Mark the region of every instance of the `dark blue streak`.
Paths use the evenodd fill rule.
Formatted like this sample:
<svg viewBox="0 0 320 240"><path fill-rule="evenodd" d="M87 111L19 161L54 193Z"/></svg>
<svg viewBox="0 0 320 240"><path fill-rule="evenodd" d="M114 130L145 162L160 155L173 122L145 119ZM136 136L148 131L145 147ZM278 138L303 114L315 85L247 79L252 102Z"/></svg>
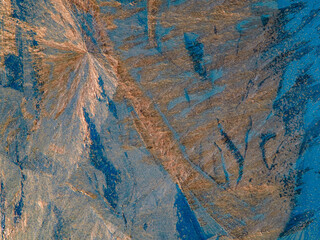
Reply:
<svg viewBox="0 0 320 240"><path fill-rule="evenodd" d="M235 145L229 137L224 131L223 128L218 119L217 118L218 124L218 128L219 126L220 133L224 140L228 149L230 150L234 157L236 159L239 166L239 175L237 181L238 184L242 178L243 172L244 159L237 147Z"/></svg>
<svg viewBox="0 0 320 240"><path fill-rule="evenodd" d="M117 120L118 118L117 109L115 104L109 97L108 100L108 106L109 110L113 115Z"/></svg>
<svg viewBox="0 0 320 240"><path fill-rule="evenodd" d="M188 93L187 89L184 89L185 97L188 103L190 103L190 97Z"/></svg>
<svg viewBox="0 0 320 240"><path fill-rule="evenodd" d="M107 158L104 153L104 149L101 143L100 136L96 129L94 123L92 123L88 113L83 109L85 119L88 125L90 134L91 143L89 147L90 150L89 153L91 163L95 168L99 170L105 175L107 188L104 188L104 196L110 204L115 210L118 200L118 196L116 190L116 183L122 180L120 178L120 173L114 166Z"/></svg>
<svg viewBox="0 0 320 240"><path fill-rule="evenodd" d="M62 216L62 211L60 210L55 206L53 209L53 212L56 218L57 218L57 222L54 228L54 239L58 240L63 239L67 239L67 235L66 237L67 232L63 230L65 223L65 221Z"/></svg>
<svg viewBox="0 0 320 240"><path fill-rule="evenodd" d="M105 99L107 96L104 88L104 84L103 80L99 75L98 82L102 92L101 91L101 95L102 99L99 99L100 101Z"/></svg>
<svg viewBox="0 0 320 240"><path fill-rule="evenodd" d="M10 55L5 56L5 61L4 61L6 69L7 76L8 82L6 86L12 88L16 90L21 91L23 90L23 66L20 57L17 56L12 54L8 54Z"/></svg>
<svg viewBox="0 0 320 240"><path fill-rule="evenodd" d="M207 79L207 74L206 69L204 66L203 56L204 56L203 44L199 42L198 41L194 36L194 34L189 33L185 33L184 36L185 46L193 62L194 68L194 70L199 74L200 78L201 76L204 80Z"/></svg>
<svg viewBox="0 0 320 240"><path fill-rule="evenodd" d="M4 188L4 186L3 182L1 182L0 187L0 205L1 221L1 233L2 239L5 239L4 235L5 229L5 202L6 196Z"/></svg>
<svg viewBox="0 0 320 240"><path fill-rule="evenodd" d="M246 157L247 149L248 149L248 145L249 135L252 128L252 119L250 116L250 119L247 131L246 130L245 141L245 147L244 158Z"/></svg>
<svg viewBox="0 0 320 240"><path fill-rule="evenodd" d="M21 219L22 212L24 204L24 189L23 191L24 185L22 180L21 183L21 196L19 201L17 205L14 206L14 220L15 224L19 219Z"/></svg>

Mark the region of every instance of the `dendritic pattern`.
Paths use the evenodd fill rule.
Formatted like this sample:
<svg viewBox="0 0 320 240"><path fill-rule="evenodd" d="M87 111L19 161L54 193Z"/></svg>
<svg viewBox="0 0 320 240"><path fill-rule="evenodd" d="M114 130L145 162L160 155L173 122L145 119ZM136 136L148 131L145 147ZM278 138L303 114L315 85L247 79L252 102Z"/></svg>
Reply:
<svg viewBox="0 0 320 240"><path fill-rule="evenodd" d="M307 239L320 240L320 214L318 200L320 196L320 86L319 77L320 17L320 2L315 0L0 0L0 239L262 239Z"/></svg>

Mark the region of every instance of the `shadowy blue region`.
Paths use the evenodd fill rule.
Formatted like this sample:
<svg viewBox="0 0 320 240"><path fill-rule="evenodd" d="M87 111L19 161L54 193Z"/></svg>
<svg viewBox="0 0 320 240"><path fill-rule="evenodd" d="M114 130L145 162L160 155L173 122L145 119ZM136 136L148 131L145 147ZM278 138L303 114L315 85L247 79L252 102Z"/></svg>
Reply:
<svg viewBox="0 0 320 240"><path fill-rule="evenodd" d="M302 48L296 51L295 55L303 55L303 57L297 60L292 61L287 68L287 69L283 77L282 84L276 99L280 98L293 87L295 83L297 78L299 78L301 74L302 74L311 68L312 64L313 65L313 69L317 69L316 70L315 72L311 71L308 71L308 74L313 75L317 77L315 73L319 71L318 66L319 68L319 64L317 60L316 63L314 59L317 59L317 50L312 47L311 45L310 38L308 39L296 40L297 42L301 42L305 41L309 43L305 45L307 46L302 46ZM301 32L302 35L309 34L311 33L305 33ZM317 46L319 45L319 41L318 43L314 43L316 47Z"/></svg>
<svg viewBox="0 0 320 240"><path fill-rule="evenodd" d="M194 70L198 73L200 77L205 80L207 78L207 74L203 59L204 53L204 49L203 44L198 41L199 36L197 34L193 33L184 33L185 48L186 48L193 62L194 68Z"/></svg>
<svg viewBox="0 0 320 240"><path fill-rule="evenodd" d="M101 129L109 129L100 133L101 141L104 146L110 146L108 153L109 159L115 159L117 162L117 166L121 171L122 177L121 184L118 185L118 191L119 199L118 204L122 211L122 217L127 229L131 232L132 239L148 239L149 236L155 239L177 239L176 224L177 219L176 214L176 210L174 207L175 197L177 192L175 183L173 183L169 175L162 167L155 164L147 164L144 160L145 157L152 159L153 157L149 151L140 143L140 136L134 127L128 127L127 121L121 121L132 117L130 112L134 110L124 98L119 101L114 101L120 121L116 122L112 116L108 116ZM124 151L123 144L135 147ZM164 183L163 182L164 178L168 179ZM140 146L136 146L137 142ZM163 183L159 185L159 181Z"/></svg>
<svg viewBox="0 0 320 240"><path fill-rule="evenodd" d="M111 99L108 97L107 96L108 101L108 105L107 103L110 112L111 112L116 119L118 119L117 110L116 106L112 99Z"/></svg>
<svg viewBox="0 0 320 240"><path fill-rule="evenodd" d="M63 239L65 239L69 237L65 234L69 234L65 231L63 231L63 230L65 223L65 222L62 216L63 215L62 211L55 206L53 208L53 212L57 220L57 222L54 226L54 230L53 228L54 234L54 239L58 240Z"/></svg>
<svg viewBox="0 0 320 240"><path fill-rule="evenodd" d="M302 120L299 119L300 114L304 114L303 113L309 100L317 101L320 97L319 93L320 89L320 83L315 85L313 83L314 79L311 79L309 75L301 75L296 81L293 87L289 91L285 93L283 97L276 101L274 103L273 107L277 114L279 114L282 116L285 126L286 134L292 134L298 131L303 127Z"/></svg>
<svg viewBox="0 0 320 240"><path fill-rule="evenodd" d="M318 140L318 144L308 148L297 162L297 171L303 172L298 176L302 179L298 179L296 188L295 205L291 213L291 217L279 239L292 239L293 236L300 236L300 239L320 239L320 207L319 203L320 195L320 149L319 138Z"/></svg>
<svg viewBox="0 0 320 240"><path fill-rule="evenodd" d="M5 62L4 60L7 76L8 82L5 86L4 84L5 87L10 87L14 89L22 92L23 90L23 66L20 57L12 54L10 54L5 56Z"/></svg>
<svg viewBox="0 0 320 240"><path fill-rule="evenodd" d="M219 239L219 237L224 236L228 236L228 233L210 216L206 210L201 204L197 198L192 195L193 197L192 202L193 200L193 206L197 206L192 210L195 215L197 219L202 219L203 225L202 223L201 229L205 236L205 239L213 239L213 237L216 237L216 239Z"/></svg>
<svg viewBox="0 0 320 240"><path fill-rule="evenodd" d="M317 27L313 25L318 23L317 21L313 21L317 19L317 15L319 12L320 2L316 0L311 0L297 1L297 0L291 2L291 6L294 4L302 4L302 9L297 13L299 14L293 13L287 16L289 17L287 18L291 20L285 25L285 30L289 33L300 33L298 34L293 36L294 39L299 39L301 40L306 39L310 39L310 35L305 35L306 33L313 34L317 34ZM283 1L278 1L280 6ZM287 5L288 4L283 4L283 6ZM308 43L312 45L312 42Z"/></svg>
<svg viewBox="0 0 320 240"><path fill-rule="evenodd" d="M24 204L24 185L25 177L23 173L21 173L22 179L20 185L21 183L21 196L19 200L18 205L17 203L14 207L14 222L16 223L21 217ZM21 166L20 169L22 170Z"/></svg>
<svg viewBox="0 0 320 240"><path fill-rule="evenodd" d="M0 221L1 227L1 235L2 239L4 239L5 227L6 222L5 209L6 193L4 187L4 185L2 181L0 181L1 182L0 187L0 209L1 217Z"/></svg>
<svg viewBox="0 0 320 240"><path fill-rule="evenodd" d="M31 96L36 100L35 106L36 110L36 116L34 117L38 118L39 116L40 107L40 103L42 95L42 91L40 89L42 85L42 84L39 80L39 76L37 70L36 72L36 68L35 64L32 64L32 73L31 71L32 87L33 91Z"/></svg>
<svg viewBox="0 0 320 240"><path fill-rule="evenodd" d="M25 152L27 133L28 132L25 119L23 119L21 111L18 110L16 105L21 99L21 95L18 91L11 89L3 89L1 90L13 95L13 98L11 98L11 102L9 101L7 107L3 107L2 112L1 118L6 119L10 115L14 118L18 119L15 124L10 126L2 135L3 138L8 137L12 130L20 129L18 133L12 140L12 142L6 144L7 148L6 153L11 162L15 164L19 172L17 176L15 176L18 181L20 181L20 189L18 192L16 200L12 203L13 207L13 222L17 223L21 218L25 203L24 202L25 194L24 183L27 177L22 173L24 160L23 156ZM2 92L0 96L4 97L6 102L8 99L4 93ZM18 195L20 191L20 196Z"/></svg>
<svg viewBox="0 0 320 240"><path fill-rule="evenodd" d="M298 61L293 61L289 64L288 69L285 73L283 77L282 87L281 87L279 92L277 96L278 99L282 97L286 92L290 90L290 89L294 84L298 74L299 74L299 68L302 69L304 68L300 68L301 61L300 60Z"/></svg>
<svg viewBox="0 0 320 240"><path fill-rule="evenodd" d="M143 226L143 229L146 231L148 227L148 224L146 222Z"/></svg>
<svg viewBox="0 0 320 240"><path fill-rule="evenodd" d="M52 158L51 158L47 156L41 152L36 152L33 156L29 158L27 154L21 162L21 169L35 170L41 172L51 174L56 174L56 169L58 169L54 167Z"/></svg>
<svg viewBox="0 0 320 240"><path fill-rule="evenodd" d="M101 101L102 101L106 99L107 97L104 87L104 83L102 78L101 77L100 75L98 78L98 83L101 89L101 97L103 98L98 100Z"/></svg>
<svg viewBox="0 0 320 240"><path fill-rule="evenodd" d="M100 136L95 127L94 123L92 123L88 113L83 109L84 116L89 128L90 137L91 141L91 145L89 146L90 152L89 150L89 155L91 163L94 167L102 172L105 176L107 188L104 188L104 196L113 208L115 209L117 205L118 200L118 196L116 190L116 184L121 181L120 177L120 173L113 165L105 156L104 152L104 148L101 143Z"/></svg>
<svg viewBox="0 0 320 240"><path fill-rule="evenodd" d="M320 0L279 0L273 2L265 1L253 4L256 6L263 6L274 7L277 1L280 11L294 4L303 3L295 6L296 11L281 12L286 18L281 24L279 34L279 43L272 49L281 52L294 52L275 59L276 65L283 62L283 66L275 70L275 74L285 69L276 99L273 104L274 114L281 116L285 124L286 134L296 134L302 131L303 139L296 167L297 174L294 204L290 218L278 239L320 239L320 208L319 204L320 194L320 118L319 47L320 41L318 28ZM130 42L140 44L127 51L120 50L125 58L141 55L146 56L172 49L183 42L181 37L174 38L164 42L161 40L174 28L163 28L158 21L155 29L157 48L148 49L146 1L137 1L131 6L132 0L121 1L124 11L138 7L146 8L128 19L115 21L119 28L111 31L111 38L116 46L116 50L120 48L127 36L132 35L140 36ZM111 147L102 143L103 136L97 132L96 127L88 113L84 111L85 119L89 127L90 138L92 143L88 146L91 164L105 175L106 185L104 196L113 208L117 207L119 200L116 185L121 181L120 173L107 158L105 148ZM16 32L18 55L9 54L3 57L8 81L4 86L26 93L23 87L25 80L29 75L22 70L30 68L25 64L29 59L26 55L26 42L18 27ZM191 210L181 190L177 187L176 204L178 220L176 227L181 239L206 239L214 235L207 235L198 222L196 217L200 218L196 212ZM205 66L207 59L204 55L204 45L197 40L199 36L193 33L184 34L184 43L192 61L195 73L182 73L189 77L198 75L203 79L211 79L212 83L222 75L222 71L207 72ZM189 103L189 107L180 112L179 117L184 117L200 103L224 90L224 87L213 87L212 90L190 95L186 87L180 96L168 104L169 111L181 103L185 102ZM81 26L82 32L90 43L89 51L99 50L95 36L93 17L89 14L81 14L77 12L76 17ZM35 14L34 1L27 8L24 0L12 0L14 11L13 16L21 20L30 21ZM114 118L118 119L121 112L119 105L109 98L104 90L104 76L100 76L98 81L102 91L102 101L108 99L108 108L112 116L109 126L113 124ZM219 125L221 134L225 138L227 146L239 163L239 181L242 175L243 162L245 158ZM53 211L58 223L53 229L56 239L65 238L63 212L54 206ZM15 223L21 216L25 204L24 199L24 175L22 175L21 188L21 197L13 207ZM261 135L260 147L262 152L262 158L267 168L271 168L267 163L264 145L276 135L272 133ZM10 156L18 156L16 163L22 169L27 163L28 159L19 160L20 149L14 148L14 144L10 146ZM44 21L43 25L51 26L57 26L57 38L63 41L63 28L51 19L52 23ZM157 109L179 144L180 136L174 130L165 116L156 104ZM239 23L236 27L240 34L247 30L251 20L248 19ZM22 132L15 140L17 145L23 145L26 126L21 125ZM35 97L41 99L40 84L35 80L32 87L36 90ZM167 7L183 4L185 0L172 1L167 0ZM0 209L4 204L5 198L3 184L1 183ZM264 27L269 21L269 15L261 15L261 21ZM229 178L222 154L221 157L227 183ZM133 77L139 82L139 69L133 69ZM102 6L101 10L105 12L114 12L114 8ZM246 146L253 133L248 130L245 137ZM1 230L5 228L5 215L1 213ZM142 227L145 231L150 229L151 224L142 222ZM183 145L178 144L185 157L189 160ZM58 50L46 49L43 53L54 53ZM48 16L38 16L35 21L39 22ZM75 76L71 74L68 89ZM84 74L86 80L88 66L86 64ZM34 167L38 170L45 171L45 167ZM37 42L33 40L28 44L36 46ZM264 215L256 215L255 219L262 219ZM123 215L125 224L129 222L128 218ZM127 107L128 112L135 110L131 107ZM161 79L161 74L154 81ZM129 136L129 141L135 137ZM35 71L33 77L37 77ZM132 26L138 27L133 30ZM119 135L114 134L115 138Z"/></svg>
<svg viewBox="0 0 320 240"><path fill-rule="evenodd" d="M11 0L13 8L13 12L12 16L15 18L19 19L23 21L25 21L25 16L28 16L29 15L25 8L23 6L24 0Z"/></svg>
<svg viewBox="0 0 320 240"><path fill-rule="evenodd" d="M300 112L305 109L305 105L309 98L316 100L318 88L317 83L309 76L310 68L313 63L310 59L317 59L317 53L310 54L311 48L306 46L305 42L311 43L313 40L315 45L319 44L319 34L314 35L311 31L309 35L300 31L295 34L303 35L303 39L293 36L283 41L283 46L295 49L294 44L303 46L300 49L296 50L294 54L291 58L300 60L299 65L291 65L287 66L283 79L280 83L277 97L273 107L282 111L284 117L283 118L286 124L286 132L288 133L292 130L299 130L301 123L291 124L291 120ZM310 8L305 7L298 13L304 16L309 14ZM291 73L295 71L295 69L302 65L304 68L296 75L292 76ZM307 54L307 57L300 57ZM301 28L298 24L297 28ZM295 16L299 14L296 12ZM288 46L285 45L289 42ZM285 26L281 27L285 29Z"/></svg>
<svg viewBox="0 0 320 240"><path fill-rule="evenodd" d="M23 172L23 165L24 165L27 158L22 158L23 155L25 151L27 132L26 122L24 120L22 120L16 124L19 126L20 131L14 142L9 145L9 149L8 154L9 156L12 160L15 165L17 165L20 171L21 178L20 185L20 198L18 202L14 204L14 223L17 223L21 218L24 205L24 200L25 196L24 191L24 183L26 179L26 177L24 173ZM17 113L21 116L21 111Z"/></svg>
<svg viewBox="0 0 320 240"><path fill-rule="evenodd" d="M315 0L294 1L284 0L278 0L278 6L280 10L287 13L284 20L283 33L284 41L277 47L285 49L295 49L294 54L295 60L293 60L286 66L282 81L279 86L278 95L274 104L274 110L281 109L286 127L286 134L292 134L302 128L304 132L303 140L300 149L299 157L296 164L297 177L296 182L294 204L290 218L287 223L285 228L278 238L282 240L297 239L320 239L320 207L319 203L320 195L320 124L319 118L320 94L319 70L318 51L320 45L318 28L320 2ZM286 9L295 8L295 6L300 6L299 11L286 11ZM301 114L301 119L296 118Z"/></svg>
<svg viewBox="0 0 320 240"><path fill-rule="evenodd" d="M106 93L104 86L106 85L110 88L116 89L116 87L114 83L111 79L109 75L105 73L105 70L96 59L94 59L95 67L98 72L99 76L98 78L98 82L102 92L101 94L104 99L107 95L108 97L108 92L110 93L108 90Z"/></svg>
<svg viewBox="0 0 320 240"><path fill-rule="evenodd" d="M265 26L266 26L269 21L270 15L263 15L259 18L261 18L262 25Z"/></svg>
<svg viewBox="0 0 320 240"><path fill-rule="evenodd" d="M29 31L27 32L28 34L29 35L33 38L32 39L30 43L30 46L34 47L38 46L38 43L35 38L36 34L34 31Z"/></svg>
<svg viewBox="0 0 320 240"><path fill-rule="evenodd" d="M24 81L23 76L24 75L22 59L23 57L23 50L21 34L21 28L17 26L16 30L16 34L15 38L17 50L18 50L18 56L13 54L9 54L4 56L4 62L7 81L3 81L2 83L4 87L8 87L12 88L21 92L23 92L23 85Z"/></svg>
<svg viewBox="0 0 320 240"><path fill-rule="evenodd" d="M177 187L177 192L175 204L174 204L177 209L177 213L178 219L176 226L176 228L179 234L179 238L183 240L188 240L207 239L207 238L204 234L198 221L197 220L186 199L178 186Z"/></svg>
<svg viewBox="0 0 320 240"><path fill-rule="evenodd" d="M15 205L14 210L15 215L14 222L16 223L19 218L20 220L22 213L23 205L24 205L23 201L23 197L22 195L17 205ZM23 195L23 192L22 193Z"/></svg>

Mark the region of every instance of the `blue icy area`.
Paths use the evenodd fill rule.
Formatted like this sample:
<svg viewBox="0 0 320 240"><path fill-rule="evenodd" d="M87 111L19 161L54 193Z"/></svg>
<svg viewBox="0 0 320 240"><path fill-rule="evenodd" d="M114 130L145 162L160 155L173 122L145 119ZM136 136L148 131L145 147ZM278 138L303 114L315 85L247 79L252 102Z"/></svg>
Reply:
<svg viewBox="0 0 320 240"><path fill-rule="evenodd" d="M318 198L320 200L320 152L319 147L320 135L320 113L319 50L320 38L319 34L320 22L319 16L320 6L319 1L284 1L280 0L274 2L273 6L278 6L279 16L275 23L278 33L278 38L270 48L270 52L277 51L284 54L291 52L282 68L283 73L279 84L277 96L273 103L273 113L282 115L285 126L286 134L292 136L303 131L303 138L295 165L296 177L295 195L292 201L292 207L291 216L278 239L320 239L320 222ZM158 44L156 48L149 49L145 48L148 39L147 32L146 11L142 11L127 20L132 24L141 26L141 33L137 32L132 33L140 36L141 43L128 51L121 51L125 59L142 54L146 56L157 54L165 49L172 49L178 44L184 44L193 64L194 73L185 73L189 77L193 77L195 82L209 80L213 82L224 74L222 70L216 70L212 74L206 71L204 58L205 54L203 44L198 41L200 35L193 33L184 33L183 38L161 42L162 37L170 32L170 29L163 29L159 23L157 27L156 40ZM188 88L184 88L184 94L179 96L168 104L168 110L172 109L178 104L185 102L189 103L189 107L175 115L175 118L185 118L192 108L202 101L224 91L223 86L216 86L201 93L189 93ZM119 36L124 36L123 32L132 31L126 21L120 19L117 23L118 29L111 31L111 35L118 44L122 42ZM274 133L269 133L261 136L261 142L260 146L267 169L274 167L266 162L264 146L266 142L276 137ZM241 36L244 31L248 31L245 26L253 19L248 19L235 26ZM230 147L241 166L244 160L239 151L231 143ZM267 25L270 16L262 14L261 19L263 26ZM138 83L140 80L139 71L133 73ZM263 6L268 4L264 2L258 3L254 6ZM292 124L292 119L299 119L296 124ZM199 233L197 238L193 236L192 239L202 239ZM175 132L177 141L181 137ZM226 180L229 172L225 171ZM242 180L240 172L238 181ZM154 81L162 77L158 76ZM280 69L273 70L278 72Z"/></svg>
<svg viewBox="0 0 320 240"><path fill-rule="evenodd" d="M295 194L291 216L279 238L280 239L320 239L320 217L319 213L320 183L320 137L319 124L320 117L319 113L320 93L319 71L320 67L319 56L320 37L319 30L320 18L319 13L320 9L320 5L319 1L311 0L306 1L278 1L278 8L284 12L287 8L286 20L286 24L282 26L284 33L283 39L278 48L296 49L294 55L289 63L285 68L284 74L278 90L278 96L274 103L274 107L288 113L284 118L285 122L289 122L292 117L297 114L301 114L301 120L295 129L287 129L288 134L293 134L294 131L303 131L303 138L296 164L296 171L298 172L296 180ZM301 10L297 10L300 6Z"/></svg>
<svg viewBox="0 0 320 240"><path fill-rule="evenodd" d="M97 100L96 114L92 114L89 105L80 109L88 132L85 143L80 132L81 120L73 120L75 109L69 106L59 117L43 117L40 106L44 97L42 86L39 82L38 69L28 49L39 44L32 37L35 33L18 25L15 29L15 53L1 54L0 79L0 138L0 225L2 239L7 239L10 231L14 239L124 239L126 235L134 239L220 239L227 234L223 228L209 216L204 207L195 198L193 205L201 206L193 210L184 193L146 147L133 123L136 113L128 101L104 90L109 83L99 68L98 84L102 90ZM272 2L277 6L278 17L274 23L277 32L277 38L267 51L285 53L286 61L277 71L283 71L276 96L272 103L273 113L283 119L286 137L301 134L302 138L294 168L297 173L289 218L278 238L282 240L301 239L320 240L320 87L319 76L320 18L320 2L316 0L280 0ZM145 57L160 56L182 44L189 57L191 68L178 74L189 83L178 96L168 102L166 112L162 112L156 103L153 104L172 134L185 158L189 160L186 148L180 140L183 136L171 126L170 121L188 118L191 111L212 97L224 94L225 86L215 84L225 74L223 69L207 70L207 65L216 57L206 54L206 46L201 41L201 33L185 32L166 41L161 40L173 29L163 27L160 23L156 23L155 38L156 46L149 47L147 1L121 1L123 9L127 11L137 8L143 9L130 17L115 20L116 28L107 32L122 60L141 56ZM55 30L47 35L59 43L67 41L62 34L53 34L65 31L60 25L52 20L46 11L53 8L50 1L12 0L13 11L12 18ZM75 12L73 16L87 41L89 54L100 52L92 15ZM218 130L237 164L237 184L243 179L245 155L230 138L218 119ZM265 145L277 136L274 132L261 135L260 147L262 154L262 160L269 171L274 166L267 163ZM140 83L140 69L136 68L130 72L138 86L153 100L154 95ZM239 32L239 43L246 40L241 36L247 31L246 26L253 20L249 18L233 27ZM227 188L231 177L220 147L216 145L221 155L221 164ZM140 43L124 51L121 46L126 38L132 35L138 36L132 43ZM188 1L166 1L166 8L182 5ZM193 91L194 86L204 82L209 83L207 88L197 92ZM156 83L167 77L165 68L152 82ZM267 26L270 16L261 13L262 26ZM186 108L169 116L165 115L182 104ZM105 6L100 9L105 14L115 11L112 7ZM58 51L48 48L44 53L55 55ZM245 139L246 145L251 136L248 129ZM84 82L88 74L86 69L80 82ZM75 102L80 93L78 89L71 103ZM63 146L63 150L53 150L52 146ZM27 110L34 118L24 117ZM262 6L267 1L262 1L255 6ZM4 23L0 20L0 29L4 29ZM47 9L39 8L41 1ZM70 83L76 78L70 74ZM285 61L280 58L274 61ZM208 224L201 224L205 220Z"/></svg>

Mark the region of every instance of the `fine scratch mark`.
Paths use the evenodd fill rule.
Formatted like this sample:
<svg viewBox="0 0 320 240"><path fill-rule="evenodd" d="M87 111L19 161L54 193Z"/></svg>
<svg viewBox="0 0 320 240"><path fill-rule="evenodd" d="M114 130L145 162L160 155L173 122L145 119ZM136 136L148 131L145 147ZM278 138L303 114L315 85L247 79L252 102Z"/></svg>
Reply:
<svg viewBox="0 0 320 240"><path fill-rule="evenodd" d="M248 146L248 141L250 132L252 128L252 119L250 115L249 119L249 123L245 138L245 145L244 160L246 157Z"/></svg>
<svg viewBox="0 0 320 240"><path fill-rule="evenodd" d="M268 165L266 157L265 144L270 140L276 137L276 134L274 133L264 133L266 134L261 134L260 138L261 138L260 148L262 153L262 159L267 169L271 170L273 168L273 164L271 164L271 166Z"/></svg>
<svg viewBox="0 0 320 240"><path fill-rule="evenodd" d="M148 23L148 35L149 41L151 45L156 46L155 36L155 32L157 16L156 16L158 12L159 8L159 7L161 4L161 0L148 0L147 3L147 7L148 15L147 19Z"/></svg>
<svg viewBox="0 0 320 240"><path fill-rule="evenodd" d="M244 159L237 147L235 145L223 129L223 128L219 120L220 119L217 119L218 125L220 132L220 133L224 140L228 149L230 150L234 157L236 159L239 166L239 175L237 180L237 184L239 183L242 178L243 172Z"/></svg>
<svg viewBox="0 0 320 240"><path fill-rule="evenodd" d="M224 160L223 153L221 149L216 143L215 141L214 144L218 149L219 151L220 152L222 165L225 176L225 180L226 180L227 187L229 187L229 173L228 173L226 165Z"/></svg>
<svg viewBox="0 0 320 240"><path fill-rule="evenodd" d="M6 222L5 213L5 200L6 196L4 188L4 185L2 181L1 180L0 187L0 208L1 220L0 218L1 224L1 235L2 239L5 239L5 226Z"/></svg>

